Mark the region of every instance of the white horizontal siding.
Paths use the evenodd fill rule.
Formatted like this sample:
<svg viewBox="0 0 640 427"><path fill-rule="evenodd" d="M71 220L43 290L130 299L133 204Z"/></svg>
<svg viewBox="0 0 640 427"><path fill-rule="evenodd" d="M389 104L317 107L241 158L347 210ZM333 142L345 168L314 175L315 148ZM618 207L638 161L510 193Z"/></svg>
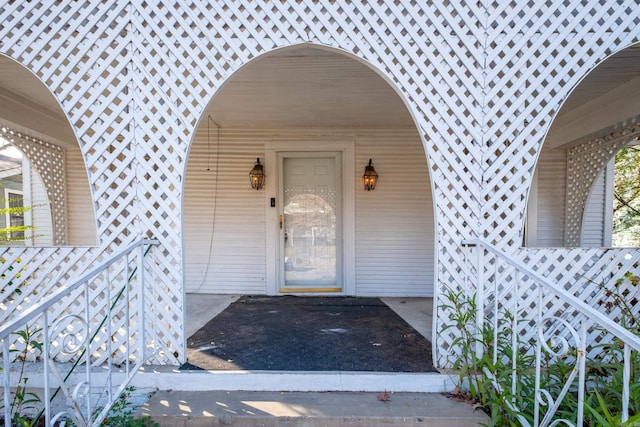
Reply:
<svg viewBox="0 0 640 427"><path fill-rule="evenodd" d="M92 246L97 245L97 225L95 217L95 212L90 190L86 168L82 155L79 149L72 150L70 149L66 151L67 216L67 244L74 246Z"/></svg>
<svg viewBox="0 0 640 427"><path fill-rule="evenodd" d="M35 246L53 246L52 222L50 204L46 189L42 180L34 168L28 166L28 172L30 177L29 184L30 200L25 202L34 206L31 214L32 224L34 228L34 237L32 243Z"/></svg>
<svg viewBox="0 0 640 427"><path fill-rule="evenodd" d="M418 135L414 132L385 132L362 135L357 138L356 151L356 290L358 295L386 296L432 296L434 275L434 221L430 179L425 154ZM380 178L374 191L362 191L361 176L370 157L373 161L373 165Z"/></svg>
<svg viewBox="0 0 640 427"><path fill-rule="evenodd" d="M248 175L258 156L264 161L264 141L256 142L255 136L221 129L219 147L216 127L212 125L208 142L206 125L201 126L190 151L185 180L184 203L184 222L185 286L186 292L266 294L265 261L265 220L264 191L251 190ZM268 180L270 171L266 171Z"/></svg>
<svg viewBox="0 0 640 427"><path fill-rule="evenodd" d="M582 221L581 240L581 246L588 247L600 247L609 246L611 243L605 243L605 227L606 209L612 209L612 206L607 206L606 201L606 166L597 176L593 184L586 203Z"/></svg>
<svg viewBox="0 0 640 427"><path fill-rule="evenodd" d="M257 157L264 159L265 141L271 140L304 142L328 138L324 130L220 130L219 158L215 127L211 126L209 147L206 126L201 127L191 148L185 181L184 206L185 288L187 292L265 294L266 290L266 210L265 193L250 189L248 174ZM425 156L416 131L331 131L331 139L356 141L356 173L352 185L356 186L356 266L356 282L354 287L357 295L400 296L431 296L433 292L434 264L434 226L431 191ZM362 190L361 177L369 158L373 158L374 165L380 176L378 187L372 193ZM266 180L275 179L276 171L266 167ZM218 159L217 190L216 194L216 159Z"/></svg>
<svg viewBox="0 0 640 427"><path fill-rule="evenodd" d="M537 231L535 247L564 247L565 223L566 188L566 150L561 149L543 150L538 161L537 173L538 179L537 198L538 202L536 217Z"/></svg>

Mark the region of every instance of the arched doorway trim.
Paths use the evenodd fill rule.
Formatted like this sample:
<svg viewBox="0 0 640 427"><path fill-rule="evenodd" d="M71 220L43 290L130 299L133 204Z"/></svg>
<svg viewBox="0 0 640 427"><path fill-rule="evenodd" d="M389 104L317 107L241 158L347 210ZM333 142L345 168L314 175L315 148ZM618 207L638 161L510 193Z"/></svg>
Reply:
<svg viewBox="0 0 640 427"><path fill-rule="evenodd" d="M573 247L580 246L583 214L590 190L598 174L606 164L618 150L630 141L640 136L640 124L635 124L624 129L603 137L594 139L578 146L569 149L567 155L567 196L566 211L565 246Z"/></svg>

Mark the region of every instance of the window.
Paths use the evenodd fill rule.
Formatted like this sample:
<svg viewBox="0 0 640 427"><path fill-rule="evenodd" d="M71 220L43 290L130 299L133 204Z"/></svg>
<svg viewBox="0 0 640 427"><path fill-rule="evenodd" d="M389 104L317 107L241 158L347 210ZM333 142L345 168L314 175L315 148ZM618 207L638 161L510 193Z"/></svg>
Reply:
<svg viewBox="0 0 640 427"><path fill-rule="evenodd" d="M22 191L6 189L5 190L4 206L9 208L5 214L5 223L9 230L5 239L12 241L19 241L25 239L24 224L25 226L24 209L24 200ZM19 229L15 229L17 226Z"/></svg>

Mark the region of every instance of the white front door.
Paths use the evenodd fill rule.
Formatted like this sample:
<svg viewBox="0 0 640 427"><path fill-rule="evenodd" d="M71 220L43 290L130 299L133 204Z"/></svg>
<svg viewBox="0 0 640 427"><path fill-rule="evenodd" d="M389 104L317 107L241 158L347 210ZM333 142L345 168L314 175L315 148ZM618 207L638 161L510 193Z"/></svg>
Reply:
<svg viewBox="0 0 640 427"><path fill-rule="evenodd" d="M341 153L306 153L281 153L279 157L281 182L280 243L280 292L285 293L312 292L342 292L341 262L342 258L341 177Z"/></svg>

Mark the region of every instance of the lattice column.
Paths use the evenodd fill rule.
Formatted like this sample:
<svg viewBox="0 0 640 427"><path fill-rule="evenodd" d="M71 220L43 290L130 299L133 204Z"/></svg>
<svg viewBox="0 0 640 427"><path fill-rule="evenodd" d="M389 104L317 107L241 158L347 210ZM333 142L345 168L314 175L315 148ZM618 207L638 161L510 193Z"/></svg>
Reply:
<svg viewBox="0 0 640 427"><path fill-rule="evenodd" d="M565 233L565 246L579 246L581 241L582 220L585 207L591 188L598 174L606 164L616 153L623 146L640 136L640 125L634 125L609 135L589 141L568 150L567 163L567 193Z"/></svg>
<svg viewBox="0 0 640 427"><path fill-rule="evenodd" d="M480 236L509 252L521 246L527 196L536 162L546 133L554 116L571 90L592 67L612 53L639 40L640 11L635 0L603 3L594 1L587 4L529 2L525 3L495 2L487 5L487 18L479 24L486 30L486 36L479 39L487 62L483 64L483 99L481 147L482 154L480 196ZM441 366L452 362L446 347L451 337L443 337L445 341L437 346L440 351L438 358ZM437 318L437 328L441 329L447 322L447 312ZM440 289L445 289L444 276L439 275Z"/></svg>
<svg viewBox="0 0 640 427"><path fill-rule="evenodd" d="M128 67L130 63L130 38L126 32L130 22L129 11L132 6L128 3L102 1L85 4L61 2L53 4L42 2L11 2L0 7L0 14L3 24L0 30L1 51L32 71L53 93L71 122L79 141L88 168L89 182L96 197L97 216L99 223L99 236L102 246L117 245L132 239L134 216L130 205L135 191L133 167L135 154L131 147L130 124L132 118L130 106L131 98L128 88L131 77Z"/></svg>
<svg viewBox="0 0 640 427"><path fill-rule="evenodd" d="M526 200L531 178L544 136L554 115L569 92L593 66L613 52L638 40L639 10L635 1L621 1L602 5L596 1L586 5L557 4L544 6L536 2L526 4L504 3L492 7L488 25L486 82L485 137L483 203L485 237L499 246L511 250L521 244Z"/></svg>
<svg viewBox="0 0 640 427"><path fill-rule="evenodd" d="M50 89L68 118L76 135L85 160L96 211L100 249L96 252L106 254L136 239L139 234L138 211L135 202L137 189L135 141L133 135L131 33L131 9L141 5L137 3L104 0L87 2L56 2L44 1L22 2L4 2L0 7L0 52L12 58L30 70ZM55 267L71 271L76 268L77 258L60 255L45 258L39 257L35 248L22 254L29 268L49 271ZM95 303L104 296L105 283L96 283ZM72 304L67 307L59 307L61 311L73 312L74 308Z"/></svg>
<svg viewBox="0 0 640 427"><path fill-rule="evenodd" d="M47 192L49 205L51 212L53 230L53 245L62 246L67 245L67 214L66 181L65 170L66 166L65 153L64 149L56 145L13 130L6 126L0 125L0 135L20 149L24 154L43 181Z"/></svg>

